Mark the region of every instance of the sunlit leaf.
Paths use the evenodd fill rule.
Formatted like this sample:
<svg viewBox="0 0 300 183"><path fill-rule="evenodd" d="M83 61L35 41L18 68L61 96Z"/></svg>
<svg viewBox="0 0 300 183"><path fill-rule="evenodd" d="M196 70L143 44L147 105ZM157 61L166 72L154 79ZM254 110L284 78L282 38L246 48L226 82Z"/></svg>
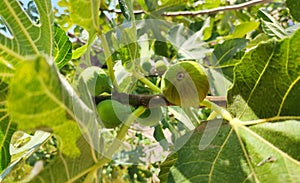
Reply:
<svg viewBox="0 0 300 183"><path fill-rule="evenodd" d="M300 140L299 138L293 139L296 136L290 136L289 134L289 139L285 139L285 143L281 144L277 141L285 137L284 133L280 133L280 131L288 134L299 133L299 121L294 121L294 127L297 126L297 129L292 129L287 126L292 125L291 123L281 122L286 124L281 125L281 130L277 129L277 134L271 129L273 124L269 124L270 129L266 130L266 134L259 135L250 129L243 126L239 126L235 128L238 134L243 140L244 146L247 150L248 161L252 162L250 166L251 167L252 175L260 182L299 182L300 180L299 174L300 170L300 162L296 160L278 148L278 146L286 150L290 148L293 148L288 145L292 143L296 143L297 146L290 150L295 154L299 154L299 148ZM266 140L264 136L272 137L271 142ZM256 130L259 130L260 126L259 124ZM265 127L268 125L264 125Z"/></svg>
<svg viewBox="0 0 300 183"><path fill-rule="evenodd" d="M243 23L236 26L234 32L228 37L237 38L242 38L248 33L257 29L260 24L259 22L245 22L247 23Z"/></svg>
<svg viewBox="0 0 300 183"><path fill-rule="evenodd" d="M54 50L54 59L58 67L58 68L62 68L72 57L72 45L68 37L64 31L57 25L54 25L54 30L55 34L54 37L55 41Z"/></svg>
<svg viewBox="0 0 300 183"><path fill-rule="evenodd" d="M9 165L2 173L1 171L0 180L1 181L16 167L20 164L25 162L24 161L30 156L42 145L51 137L51 134L47 132L40 131L36 131L34 135L29 135L21 132L19 133L25 134L18 139L14 139L15 141L10 144L10 148L9 150L12 157L11 161Z"/></svg>
<svg viewBox="0 0 300 183"><path fill-rule="evenodd" d="M68 115L78 122L79 126L83 128L85 133L91 132L90 136L95 137L98 128L96 123L97 119L96 114L91 108L87 107L85 103L80 99L71 87L57 72L53 64L49 64L45 57L39 56L18 65L19 66L16 73L10 84L10 90L7 102L7 108L10 116L18 125L20 129L30 129L45 126L52 128L55 134L59 135L62 139L61 142L69 144L62 144L62 152L74 156L77 149L74 142L76 141L80 133L77 124L73 121L66 120ZM73 129L73 135L63 131ZM71 151L72 147L75 151ZM68 124L69 124L70 128L68 129Z"/></svg>
<svg viewBox="0 0 300 183"><path fill-rule="evenodd" d="M266 118L276 116L295 116L300 115L300 102L299 104L300 97L299 93L300 85L300 67L299 63L300 53L299 49L300 39L300 31L297 31L291 38L287 38L281 41L277 41L271 40L266 43L261 44L246 54L238 65L237 64L234 70L234 83L232 88L228 93L228 105L230 110L234 115L243 120L248 120L260 118Z"/></svg>
<svg viewBox="0 0 300 183"><path fill-rule="evenodd" d="M212 142L204 150L200 150L199 147L201 138L206 138L202 135L206 133L210 133L216 129L212 127L207 129L206 124L202 123L191 137L189 141L178 151L178 158L175 164L170 169L167 182L189 182L193 183L206 182L250 182L254 178L250 174L250 170L247 166L247 161L244 155L238 139L232 128L228 125L223 125L216 135ZM209 121L209 123L213 123L216 121ZM167 168L166 166L161 168Z"/></svg>
<svg viewBox="0 0 300 183"><path fill-rule="evenodd" d="M99 14L100 4L101 0L70 0L69 6L70 14L70 18L72 19L73 23L78 25L82 27L88 31L89 33L89 44L91 44L97 31L99 31L100 27L99 26Z"/></svg>

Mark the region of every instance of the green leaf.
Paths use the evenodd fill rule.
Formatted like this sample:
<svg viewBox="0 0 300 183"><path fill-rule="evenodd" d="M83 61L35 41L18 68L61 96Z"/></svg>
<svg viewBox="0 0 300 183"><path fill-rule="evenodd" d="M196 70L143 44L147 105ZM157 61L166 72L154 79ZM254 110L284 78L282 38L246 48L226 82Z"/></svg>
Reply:
<svg viewBox="0 0 300 183"><path fill-rule="evenodd" d="M119 2L120 8L124 17L128 20L126 21L130 21L131 20L130 9L129 7L130 5L126 3L132 2L129 0L118 0Z"/></svg>
<svg viewBox="0 0 300 183"><path fill-rule="evenodd" d="M202 124L198 127L187 143L177 152L178 156L177 158L173 155L162 164L160 176L164 182L193 182L197 183L202 182L299 182L300 161L298 161L299 155L299 147L300 143L299 132L300 122L295 120L285 121L279 121L275 123L266 123L248 127L244 126L239 123L232 122L233 129L229 124L223 124L219 129L217 124L221 120L214 120Z"/></svg>
<svg viewBox="0 0 300 183"><path fill-rule="evenodd" d="M297 31L292 37L279 41L271 40L265 43L260 44L255 48L246 53L239 64L237 64L234 70L234 83L232 89L228 91L228 107L232 114L242 120L247 120L277 116L296 116L300 115L300 97L299 93L300 85L300 67L299 63L300 53L299 47L300 41L300 31Z"/></svg>
<svg viewBox="0 0 300 183"><path fill-rule="evenodd" d="M86 52L87 48L88 45L86 45L88 44L84 45L80 47L73 51L72 55L72 59L78 59L79 58Z"/></svg>
<svg viewBox="0 0 300 183"><path fill-rule="evenodd" d="M204 33L205 29L210 26L210 19L207 19L200 30L196 32L194 32L188 29L182 24L172 27L169 31L167 35L167 40L171 42L171 43L178 51L179 57L196 59L200 59L199 60L203 59L210 50L207 47L207 43L203 41Z"/></svg>
<svg viewBox="0 0 300 183"><path fill-rule="evenodd" d="M89 39L88 44L90 45L94 39L94 37L97 31L100 31L99 20L99 18L100 0L70 0L69 7L70 12L70 16L74 24L76 24L82 27L88 31L89 33Z"/></svg>
<svg viewBox="0 0 300 183"><path fill-rule="evenodd" d="M249 182L253 179L247 166L247 161L244 155L237 136L229 125L223 125L217 133L215 137L209 145L204 149L199 149L200 142L201 138L205 138L203 134L206 134L217 131L213 125L206 129L206 123L202 123L188 141L178 152L178 159L174 165L170 169L167 182L188 182L192 183L209 182ZM219 121L210 121L207 123L214 123ZM161 168L168 168L166 166Z"/></svg>
<svg viewBox="0 0 300 183"><path fill-rule="evenodd" d="M45 58L41 56L37 57L19 64L15 75L12 79L9 86L10 90L7 100L7 108L10 115L13 121L17 122L20 129L31 129L40 126L44 126L44 125L52 127L58 125L62 123L66 120L66 114L64 110L62 110L61 106L58 102L62 101L62 93L60 88L60 84L58 76L54 69L49 66Z"/></svg>
<svg viewBox="0 0 300 183"><path fill-rule="evenodd" d="M7 167L10 162L11 158L10 151L9 152L11 138L16 129L16 125L12 123L12 122L9 118L9 117L6 113L2 113L1 111L0 116L0 157L1 161L0 166L0 172L5 168ZM4 109L1 106L0 110ZM0 176L0 182L2 178Z"/></svg>
<svg viewBox="0 0 300 183"><path fill-rule="evenodd" d="M169 156L168 157L163 163L161 163L160 167L159 178L161 183L163 183L167 182L167 181L169 174L170 169L176 162L178 158L178 154L176 153L173 154Z"/></svg>
<svg viewBox="0 0 300 183"><path fill-rule="evenodd" d="M279 122L286 124L280 125L283 129L278 129L278 125L268 124L264 124L263 128L270 126L271 128L265 132L268 134L259 135L250 129L244 126L237 126L235 129L239 136L240 135L242 139L244 144L244 148L247 148L248 159L251 163L250 167L251 167L253 173L252 173L256 180L260 182L299 182L300 180L299 174L300 170L300 162L294 159L283 151L277 147L283 147L287 149L292 147L287 146L294 141L297 145L297 147L291 150L295 154L299 154L299 147L300 141L299 137L295 137L295 132L299 135L299 121L295 121L291 122ZM263 136L268 136L273 138L271 142L267 141ZM292 124L298 128L296 129L292 129L287 126ZM283 144L279 144L281 139L285 140ZM259 129L261 125L257 125L256 130ZM283 137L288 136L288 139L283 139L285 138ZM286 136L282 134L287 132ZM274 133L275 128L277 132ZM271 135L267 133L272 132Z"/></svg>
<svg viewBox="0 0 300 183"><path fill-rule="evenodd" d="M53 159L52 161L39 175L34 178L31 182L35 183L44 182L50 183L65 182L69 181L71 182L75 181L76 182L84 182L85 177L83 176L85 175L84 171L85 171L97 162L97 155L94 151L94 150L86 140L83 136L77 140L76 145L80 150L80 156L76 157L70 157L66 156L63 154L61 154ZM72 178L76 177L77 175L79 179L71 181Z"/></svg>
<svg viewBox="0 0 300 183"><path fill-rule="evenodd" d="M300 1L296 0L287 0L286 2L286 6L289 8L290 12L294 19L298 21L299 23L300 19L300 14L299 10L300 6Z"/></svg>
<svg viewBox="0 0 300 183"><path fill-rule="evenodd" d="M231 81L232 83L233 79L233 69L235 65L239 60L235 59L234 57L237 53L238 52L245 48L247 44L247 39L240 38L237 38L233 39L227 40L220 44L216 45L213 52L212 57L211 63L213 68L220 68L225 77Z"/></svg>
<svg viewBox="0 0 300 183"><path fill-rule="evenodd" d="M269 14L264 10L262 9L260 9L258 13L258 17L262 18L261 19L262 25L261 23L264 32L268 35L273 37L274 36L275 36L281 39L282 39L289 35L288 34L280 24Z"/></svg>
<svg viewBox="0 0 300 183"><path fill-rule="evenodd" d="M35 25L28 17L26 13L25 13L17 0L4 0L0 2L0 15L4 20L9 27L13 37L12 39L0 34L0 52L4 53L0 56L0 64L6 63L5 66L15 66L17 62L24 59L25 56L37 54L42 53L48 55L52 55L53 49L53 18L52 14L51 2L47 0L43 0L35 1L39 12L40 18L39 25Z"/></svg>
<svg viewBox="0 0 300 183"><path fill-rule="evenodd" d="M248 33L252 31L253 31L259 27L260 23L258 22L246 22L241 24L240 24L236 26L234 32L228 37L237 38L242 38Z"/></svg>
<svg viewBox="0 0 300 183"><path fill-rule="evenodd" d="M280 122L272 123L268 123L257 125L251 127L249 128L255 132L255 133L271 143L276 147L284 152L288 155L297 160L300 161L300 152L299 154L300 140L299 132L300 126L300 121L291 120L289 121Z"/></svg>
<svg viewBox="0 0 300 183"><path fill-rule="evenodd" d="M28 158L43 144L51 137L51 134L47 132L40 131L36 131L34 135L29 135L23 132L19 131L18 130L17 135L15 132L11 145L10 143L10 148L9 152L12 157L11 159L12 159L9 165L2 173L1 171L0 180L1 181L16 167L20 164L24 163L24 161Z"/></svg>
<svg viewBox="0 0 300 183"><path fill-rule="evenodd" d="M96 115L95 109L87 107L87 106L76 94L70 85L57 72L56 68L53 64L49 64L45 57L38 56L37 57L19 64L15 75L10 84L10 89L7 101L7 106L8 112L13 121L17 123L20 129L30 129L42 126L46 126L52 128L55 134L60 136L62 144L62 152L72 156L78 155L78 150L74 143L77 139L80 133L78 129L77 124L73 121L67 120L67 115L78 122L85 132L92 136L97 133L98 128L97 121L98 119ZM72 136L66 132L69 126L72 130ZM89 138L91 144L94 139Z"/></svg>
<svg viewBox="0 0 300 183"><path fill-rule="evenodd" d="M62 68L72 57L72 46L71 42L66 34L63 29L62 29L57 25L55 23L54 27L54 31L55 33L54 37L55 41L54 50L54 54L53 54L55 58L54 58L56 65L57 63L58 68Z"/></svg>

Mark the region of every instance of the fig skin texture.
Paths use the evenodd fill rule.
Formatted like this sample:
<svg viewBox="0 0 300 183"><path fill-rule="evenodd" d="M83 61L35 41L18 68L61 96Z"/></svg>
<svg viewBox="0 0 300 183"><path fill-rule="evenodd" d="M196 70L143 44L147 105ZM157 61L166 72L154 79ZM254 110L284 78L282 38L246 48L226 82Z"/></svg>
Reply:
<svg viewBox="0 0 300 183"><path fill-rule="evenodd" d="M85 82L89 91L93 96L97 96L101 94L102 93L106 92L110 93L112 88L110 80L108 76L104 70L100 68L95 66L91 66L91 67L86 68L80 75Z"/></svg>
<svg viewBox="0 0 300 183"><path fill-rule="evenodd" d="M102 122L106 128L114 128L118 126L125 121L130 114L131 113L131 109L128 107L115 100L111 100L110 99L100 102L97 106L97 111Z"/></svg>
<svg viewBox="0 0 300 183"><path fill-rule="evenodd" d="M166 63L162 60L158 60L155 64L155 68L158 74L159 75L163 75L167 69L167 67Z"/></svg>
<svg viewBox="0 0 300 183"><path fill-rule="evenodd" d="M139 117L137 120L137 122L141 124L143 126L154 126L158 124L161 119L163 114L162 113L162 109L159 107L156 108L146 109L146 111L140 116Z"/></svg>
<svg viewBox="0 0 300 183"><path fill-rule="evenodd" d="M206 73L204 69L201 65L196 62L192 61L183 61L170 66L169 68L163 76L161 87L163 93L166 99L171 103L178 106L185 107L195 107L199 106L200 102L204 100L208 93L209 89L209 84L208 79Z"/></svg>
<svg viewBox="0 0 300 183"><path fill-rule="evenodd" d="M146 73L147 72L150 73L152 68L152 67L151 63L146 61L147 62L143 62L142 67Z"/></svg>

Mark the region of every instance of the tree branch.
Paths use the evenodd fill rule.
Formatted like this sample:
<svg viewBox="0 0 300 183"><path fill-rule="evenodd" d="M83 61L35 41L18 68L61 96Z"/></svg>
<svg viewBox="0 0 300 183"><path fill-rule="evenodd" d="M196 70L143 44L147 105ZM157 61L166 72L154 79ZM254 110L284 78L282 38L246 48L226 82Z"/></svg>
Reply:
<svg viewBox="0 0 300 183"><path fill-rule="evenodd" d="M195 11L188 11L170 12L166 12L161 15L164 16L193 16L205 14L215 14L221 11L237 10L242 9L244 8L253 6L257 4L261 4L270 2L273 0L252 0L244 3L233 5L225 6L211 9Z"/></svg>
<svg viewBox="0 0 300 183"><path fill-rule="evenodd" d="M112 95L108 95L96 96L95 99L95 103L97 104L104 100L111 99L113 99L118 101L126 105L130 105L136 107L140 106L144 106L147 108L151 108L168 106L172 106L174 104L169 103L165 98L164 96L160 94L156 95L138 95L122 93L113 93ZM225 107L226 107L226 97L224 96L207 96L206 99L220 106Z"/></svg>
<svg viewBox="0 0 300 183"><path fill-rule="evenodd" d="M272 0L251 0L244 3L234 5L230 5L216 8L210 9L201 10L197 11L188 11L170 12L166 12L161 15L163 16L193 16L207 14L215 14L221 11L238 10L249 7L259 4L262 4L272 2ZM120 14L123 12L119 9L113 9L109 10L100 10L103 11L107 11L107 12ZM135 10L134 9L133 14L137 15L139 14L143 14L146 12L143 10Z"/></svg>

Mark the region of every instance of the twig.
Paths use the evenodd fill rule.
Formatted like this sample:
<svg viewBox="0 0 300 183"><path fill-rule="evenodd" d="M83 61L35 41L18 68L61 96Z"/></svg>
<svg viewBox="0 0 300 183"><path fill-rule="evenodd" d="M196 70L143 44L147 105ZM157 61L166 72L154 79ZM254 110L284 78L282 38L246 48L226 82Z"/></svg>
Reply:
<svg viewBox="0 0 300 183"><path fill-rule="evenodd" d="M84 45L88 43L84 41L72 33L71 32L67 32L67 35L71 38L75 39L75 42L80 43L78 44ZM94 49L100 51L98 52L103 52L103 49L98 47L94 45L92 45L92 49L93 47Z"/></svg>
<svg viewBox="0 0 300 183"><path fill-rule="evenodd" d="M170 12L166 12L161 15L163 16L193 16L207 14L215 14L221 11L237 10L253 6L257 4L262 4L267 3L273 1L271 0L252 0L244 3L234 5L230 5L216 8L210 9L201 10L197 11L188 11ZM102 10L100 11L105 11L113 13L121 14L123 12L119 9L113 9L109 10ZM143 10L133 10L133 14L137 15L147 13Z"/></svg>
<svg viewBox="0 0 300 183"><path fill-rule="evenodd" d="M117 100L118 101L123 104L130 105L135 107L142 106L149 108L153 108L162 106L171 106L174 104L169 103L165 98L164 96L160 94L156 95L138 95L122 93L113 93L112 95L108 95L98 96L95 97L95 103L97 104L104 100L111 99ZM226 107L226 97L224 96L207 96L206 99L222 107ZM199 107L204 107L202 106L201 106Z"/></svg>
<svg viewBox="0 0 300 183"><path fill-rule="evenodd" d="M161 15L164 16L193 16L205 14L215 14L221 11L237 10L242 9L244 8L253 6L257 4L261 4L271 2L271 0L252 0L244 3L234 5L230 5L216 8L204 10L194 11L188 11L170 12L166 12Z"/></svg>
<svg viewBox="0 0 300 183"><path fill-rule="evenodd" d="M123 12L119 9L113 9L109 10L104 10L102 11L107 11L107 12L120 14ZM133 14L137 15L138 14L143 14L146 12L143 10L133 10Z"/></svg>

